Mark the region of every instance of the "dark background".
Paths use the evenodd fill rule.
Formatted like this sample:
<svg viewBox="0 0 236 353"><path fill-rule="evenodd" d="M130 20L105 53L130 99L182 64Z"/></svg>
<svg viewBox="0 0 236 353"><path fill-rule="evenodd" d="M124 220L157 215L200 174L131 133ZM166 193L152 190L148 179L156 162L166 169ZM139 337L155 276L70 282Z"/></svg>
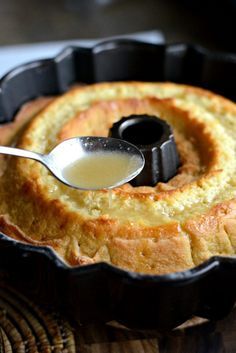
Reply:
<svg viewBox="0 0 236 353"><path fill-rule="evenodd" d="M0 45L72 39L85 38L105 37L124 33L156 29L162 30L168 42L192 42L200 44L208 48L227 51L236 51L235 35L236 19L236 0L152 0L42 0L38 1L30 0L0 0Z"/></svg>

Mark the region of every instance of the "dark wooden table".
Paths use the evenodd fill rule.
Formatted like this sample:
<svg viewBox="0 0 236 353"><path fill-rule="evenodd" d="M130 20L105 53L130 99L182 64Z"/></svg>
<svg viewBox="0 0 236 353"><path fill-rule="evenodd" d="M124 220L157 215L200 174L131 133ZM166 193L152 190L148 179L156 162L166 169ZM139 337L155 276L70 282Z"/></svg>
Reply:
<svg viewBox="0 0 236 353"><path fill-rule="evenodd" d="M41 307L27 298L17 291L1 283L0 286L0 353L34 353L38 352L47 353L139 353L236 353L236 309L232 311L228 317L221 321L217 322L210 322L194 318L180 327L170 332L161 333L156 331L144 332L132 331L113 322L105 325L92 325L82 327L72 322L68 322L62 315Z"/></svg>
<svg viewBox="0 0 236 353"><path fill-rule="evenodd" d="M109 325L103 326L92 326L85 328L81 328L76 331L77 347L77 351L83 353L144 353L223 353L236 353L236 309L228 317L228 318L217 323L210 322L198 323L189 322L187 327L177 329L171 332L162 333L154 332L148 332L144 333L130 331L120 328L109 327Z"/></svg>

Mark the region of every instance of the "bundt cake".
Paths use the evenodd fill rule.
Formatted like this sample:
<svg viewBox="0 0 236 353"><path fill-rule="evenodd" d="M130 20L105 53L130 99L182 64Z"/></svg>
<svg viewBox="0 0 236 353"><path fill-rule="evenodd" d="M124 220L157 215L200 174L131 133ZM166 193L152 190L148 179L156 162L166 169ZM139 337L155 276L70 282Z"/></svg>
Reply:
<svg viewBox="0 0 236 353"><path fill-rule="evenodd" d="M23 106L14 122L0 127L0 144L11 145L41 153L47 153L57 144L65 139L76 136L108 136L111 126L123 117L135 114L148 114L163 119L172 127L181 163L176 175L166 183L160 182L153 187L146 185L134 187L130 184L126 184L112 190L84 191L73 189L57 181L44 166L34 161L21 158L1 156L0 197L0 231L13 238L31 244L49 246L70 266L75 266L100 262L107 262L124 269L142 273L155 274L162 274L189 269L216 255L227 256L234 256L236 249L236 162L235 154L236 140L236 105L228 100L208 91L190 86L168 83L118 82L79 86L56 98L40 98Z"/></svg>

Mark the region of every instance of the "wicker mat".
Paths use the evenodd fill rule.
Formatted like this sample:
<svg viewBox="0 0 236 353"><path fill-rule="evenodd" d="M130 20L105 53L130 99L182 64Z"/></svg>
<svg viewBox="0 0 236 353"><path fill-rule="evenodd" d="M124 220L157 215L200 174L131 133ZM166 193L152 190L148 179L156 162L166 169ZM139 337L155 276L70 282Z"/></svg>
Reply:
<svg viewBox="0 0 236 353"><path fill-rule="evenodd" d="M35 305L19 293L8 287L3 287L1 284L0 289L0 353L27 353L47 352L62 353L76 353L74 335L68 323L59 317L58 315L46 312Z"/></svg>

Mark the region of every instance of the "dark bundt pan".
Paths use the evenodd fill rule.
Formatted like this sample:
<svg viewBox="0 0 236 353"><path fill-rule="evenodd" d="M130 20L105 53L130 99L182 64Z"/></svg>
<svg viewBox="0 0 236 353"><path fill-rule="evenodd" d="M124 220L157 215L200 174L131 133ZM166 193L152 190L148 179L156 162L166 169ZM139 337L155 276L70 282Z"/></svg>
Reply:
<svg viewBox="0 0 236 353"><path fill-rule="evenodd" d="M131 328L164 330L173 328L195 315L213 320L222 319L232 308L236 299L236 262L235 258L214 257L197 267L187 271L165 275L144 275L123 270L105 263L101 263L73 268L68 267L50 248L33 246L20 243L0 233L0 268L2 273L7 275L10 281L26 292L36 297L39 301L64 311L82 324L115 320ZM209 52L201 47L183 44L165 45L157 45L125 40L103 42L92 48L68 47L55 58L37 61L22 65L8 73L0 82L0 123L10 122L22 104L38 96L53 95L65 92L74 82L90 83L106 81L123 81L128 80L151 81L169 81L189 84L206 88L230 98L236 101L236 55Z"/></svg>

